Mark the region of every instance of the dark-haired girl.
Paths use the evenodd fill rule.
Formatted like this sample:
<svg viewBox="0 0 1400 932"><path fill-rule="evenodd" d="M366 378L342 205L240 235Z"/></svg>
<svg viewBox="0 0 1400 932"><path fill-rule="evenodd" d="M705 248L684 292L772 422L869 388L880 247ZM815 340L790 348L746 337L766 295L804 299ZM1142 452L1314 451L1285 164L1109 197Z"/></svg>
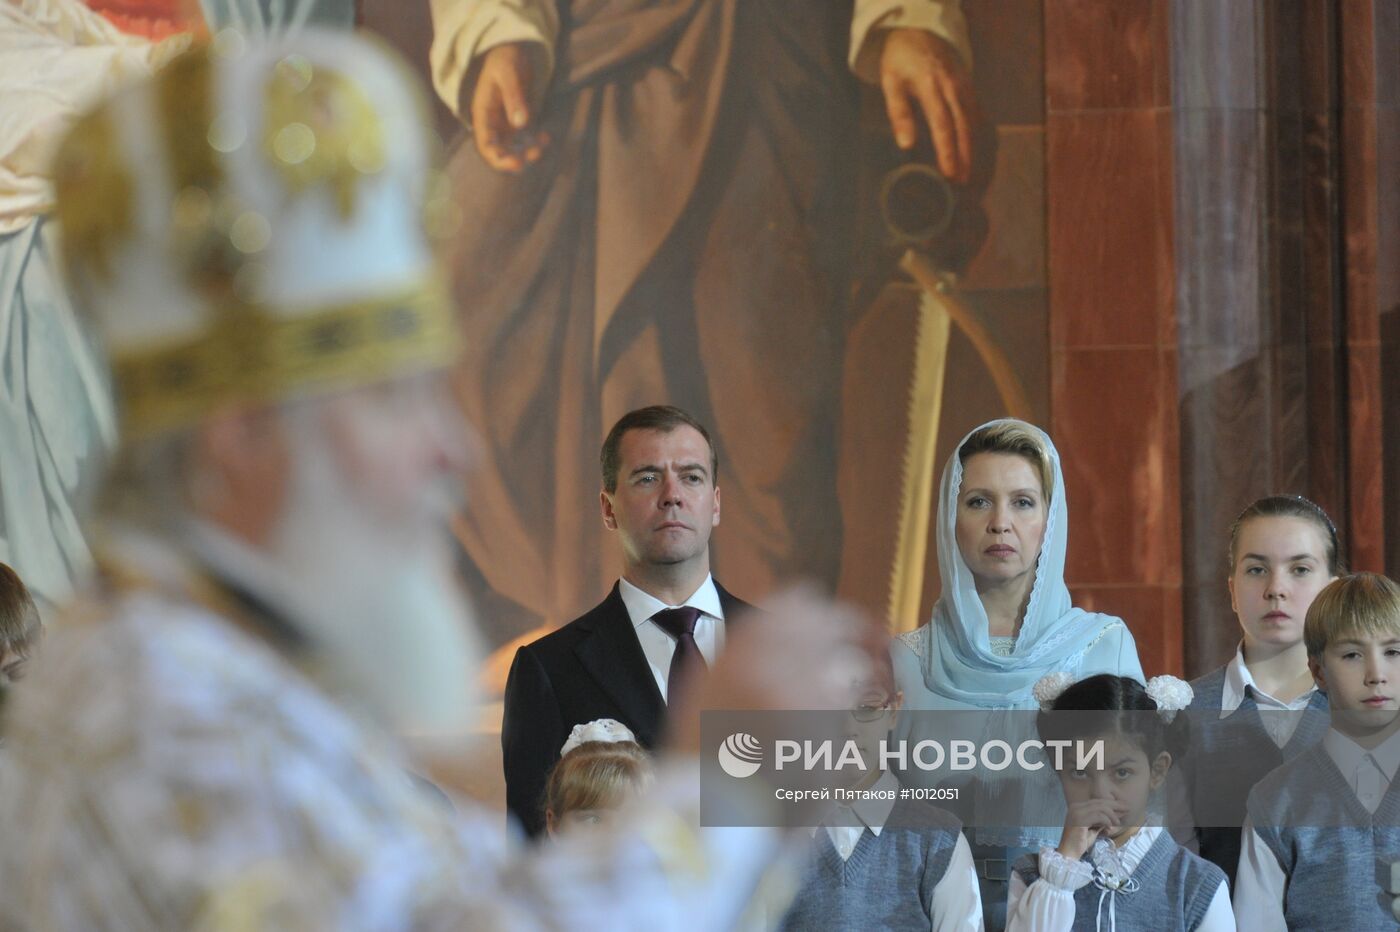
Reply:
<svg viewBox="0 0 1400 932"><path fill-rule="evenodd" d="M1258 779L1318 741L1327 730L1327 698L1314 684L1303 639L1304 618L1315 596L1342 571L1338 540L1333 522L1319 506L1299 496L1274 495L1254 501L1231 525L1229 591L1242 632L1240 647L1227 664L1191 683L1195 694L1190 711L1196 726L1196 748L1187 780L1200 854L1220 866L1233 884L1239 856L1245 796Z"/></svg>
<svg viewBox="0 0 1400 932"><path fill-rule="evenodd" d="M1048 674L1035 686L1043 710L1036 722L1043 741L1072 741L1058 772L1068 811L1059 845L1019 859L1014 868L1008 899L1008 932L1069 932L1073 930L1235 930L1226 878L1219 868L1178 844L1163 827L1147 824L1154 795L1189 742L1189 722L1179 712L1190 703L1191 687L1175 677L1154 677L1146 687L1132 679L1102 673L1069 686L1066 674ZM1078 748L1100 744L1102 753L1079 768Z"/></svg>

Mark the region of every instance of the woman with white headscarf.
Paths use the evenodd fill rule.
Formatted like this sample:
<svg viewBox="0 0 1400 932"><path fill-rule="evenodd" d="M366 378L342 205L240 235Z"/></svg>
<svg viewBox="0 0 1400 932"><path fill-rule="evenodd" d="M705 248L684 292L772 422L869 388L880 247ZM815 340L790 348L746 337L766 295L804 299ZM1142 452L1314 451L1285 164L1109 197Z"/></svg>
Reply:
<svg viewBox="0 0 1400 932"><path fill-rule="evenodd" d="M903 695L902 738L919 741L921 731L947 726L918 711L985 711L971 723L986 738L1008 739L1033 727L1027 712L1038 708L1032 687L1045 674L1062 671L1077 679L1103 672L1144 680L1134 641L1122 619L1074 608L1064 580L1069 514L1058 453L1044 431L1018 420L1006 419L986 423L965 437L946 465L940 491L937 537L942 588L931 622L898 638L892 648L897 683ZM969 830L981 882L988 931L1004 926L1008 867L1026 844L1054 843L1063 822L1059 787L1049 767L1030 778L1012 768L1002 776L981 774L970 787Z"/></svg>

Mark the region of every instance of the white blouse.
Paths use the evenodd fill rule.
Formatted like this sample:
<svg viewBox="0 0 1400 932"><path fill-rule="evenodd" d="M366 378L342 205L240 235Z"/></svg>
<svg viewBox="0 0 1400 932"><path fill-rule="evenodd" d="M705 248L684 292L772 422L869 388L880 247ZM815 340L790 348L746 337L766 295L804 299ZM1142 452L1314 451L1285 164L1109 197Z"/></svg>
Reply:
<svg viewBox="0 0 1400 932"><path fill-rule="evenodd" d="M1067 932L1073 927L1076 916L1075 891L1093 881L1100 887L1095 928L1109 932L1116 930L1115 902L1116 890L1131 882L1131 875L1163 830L1158 826L1143 827L1120 848L1105 839L1099 839L1091 850L1088 860L1070 860L1051 847L1042 847L1039 857L1039 878L1028 887L1018 874L1013 873L1010 879L1006 932ZM1196 928L1202 932L1233 932L1236 926L1226 881L1222 879L1203 920Z"/></svg>

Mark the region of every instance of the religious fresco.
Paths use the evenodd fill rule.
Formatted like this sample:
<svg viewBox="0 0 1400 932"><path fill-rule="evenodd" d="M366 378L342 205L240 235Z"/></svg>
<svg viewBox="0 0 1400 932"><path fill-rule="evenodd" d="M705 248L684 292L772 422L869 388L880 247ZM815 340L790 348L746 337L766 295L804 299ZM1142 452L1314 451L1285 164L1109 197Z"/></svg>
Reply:
<svg viewBox="0 0 1400 932"><path fill-rule="evenodd" d="M83 109L114 85L146 75L186 47L199 21L196 7L181 0L25 0L0 7L0 138L0 387L0 547L0 561L15 567L45 607L65 602L93 564L80 520L81 503L89 499L103 463L116 444L118 425L101 368L60 283L48 161L52 149Z"/></svg>
<svg viewBox="0 0 1400 932"><path fill-rule="evenodd" d="M86 6L110 22L125 34L158 40L183 32L193 32L205 28L197 0L83 0Z"/></svg>
<svg viewBox="0 0 1400 932"><path fill-rule="evenodd" d="M492 638L502 646L562 623L598 600L615 575L614 544L598 519L596 449L610 422L632 406L677 403L713 427L726 510L713 542L716 575L737 593L759 600L782 580L811 577L903 630L925 617L937 590L936 561L927 537L932 483L943 457L969 427L1003 413L1044 421L1048 402L1044 224L1041 0L992 0L966 5L976 102L982 116L966 183L944 180L926 133L912 154L895 148L880 93L851 76L845 58L850 5L803 6L806 16L782 18L783 2L745 5L722 0L676 4L676 18L619 44L611 14L629 14L644 3L566 4L573 18L600 17L598 30L580 29L559 62L567 92L546 99L540 121L556 139L539 163L504 184L473 159L472 139L438 108L463 227L446 245L469 343L460 381L467 415L482 435L479 468L469 487L472 505L459 525L466 575ZM89 8L127 34L160 41L199 19L193 0L90 0ZM646 55L648 42L663 46L665 81L686 81L693 105L658 108L634 91L623 113L608 74ZM427 77L428 7L369 0L358 8L362 27L385 34Z"/></svg>
<svg viewBox="0 0 1400 932"><path fill-rule="evenodd" d="M715 573L734 592L757 601L786 579L813 578L903 631L926 617L939 585L927 527L940 463L968 428L1007 413L1045 422L1048 409L1047 298L1045 268L1043 30L1041 0L989 0L965 5L978 124L967 179L945 180L925 129L912 153L895 147L880 90L853 77L846 59L851 4L800 5L803 17L783 16L791 1L689 0L618 42L617 20L647 7L642 0L577 1L560 7L582 26L560 56L556 89L542 102L540 125L554 137L538 163L509 179L477 160L472 139L440 103L436 109L461 226L445 244L469 347L458 377L465 410L482 440L468 508L456 529L464 545L463 570L490 638L503 649L570 619L598 600L616 575L615 546L598 519L596 450L609 424L629 408L660 402L679 403L712 427L720 457L725 513L713 541ZM217 21L258 21L262 0L91 0L86 7L128 35L159 42L198 23L201 7ZM359 23L399 47L428 84L429 4L359 3ZM298 4L296 18L349 20L348 3ZM666 65L632 87L615 74L659 53ZM52 591L61 597L64 574L56 557ZM685 104L657 105L669 93Z"/></svg>
<svg viewBox="0 0 1400 932"><path fill-rule="evenodd" d="M0 561L14 566L46 609L64 603L94 567L80 513L93 497L104 464L117 444L119 427L101 363L59 280L57 229L49 216L53 203L49 162L52 150L80 113L114 88L159 70L209 31L233 24L253 35L312 23L350 28L356 14L352 0L14 0L0 5L0 172L0 458L7 466L0 474Z"/></svg>
<svg viewBox="0 0 1400 932"><path fill-rule="evenodd" d="M863 239L866 252L900 257L896 268L883 267L882 287L857 312L845 360L838 496L841 504L843 545L838 591L900 632L927 621L938 592L937 554L928 532L943 462L968 431L993 417L1016 416L1049 427L1049 355L1045 231L1043 29L1041 0L994 0L964 4L974 55L974 83L985 132L992 138L984 147L977 209L960 211L930 242L912 242L898 234L898 215ZM918 162L886 172L884 179L919 171L927 162ZM869 118L879 120L879 111L866 108ZM943 288L942 301L930 298Z"/></svg>
<svg viewBox="0 0 1400 932"><path fill-rule="evenodd" d="M944 459L967 429L1008 413L1045 423L1049 407L1044 185L1042 0L983 0L964 5L972 48L975 95L980 114L972 176L965 185L945 181L926 137L912 154L895 148L879 91L851 79L839 53L821 64L783 59L782 49L826 26L836 42L842 3L801 24L750 21L754 33L768 28L780 41L758 54L778 78L759 84L745 118L692 114L648 135L636 109L628 123L586 122L616 102L601 94L580 104L597 72L626 61L591 62L575 48L577 93L540 117L553 145L509 184L493 183L466 136L440 109L464 230L447 246L469 342L463 376L467 413L482 434L481 467L468 489L464 566L482 618L507 663L515 645L569 620L600 600L616 575L615 547L598 518L596 449L612 419L643 403L675 403L692 411L717 434L724 513L712 543L716 578L745 598L761 599L781 579L812 577L903 631L926 618L938 588L936 560L928 534L933 484ZM762 204L774 137L784 134L821 141L818 165L793 159L779 176L806 209L795 223L745 207ZM362 24L383 32L426 72L427 11L406 19L385 2L364 3ZM673 52L673 70L694 82L708 78L705 43ZM676 185L641 190L636 183L650 158L670 160ZM822 258L797 276L764 278L764 265L782 266L801 248ZM618 172L611 202L579 181L590 173ZM591 236L630 210L646 221L610 239ZM815 176L850 179L840 198L802 187ZM718 170L694 156L700 140L730 152ZM731 273L697 281L695 268L709 262ZM832 97L855 95L850 125ZM572 249L585 233L602 256ZM731 55L756 55L751 35ZM668 131L683 140L670 148L656 142ZM722 185L702 173L727 172Z"/></svg>

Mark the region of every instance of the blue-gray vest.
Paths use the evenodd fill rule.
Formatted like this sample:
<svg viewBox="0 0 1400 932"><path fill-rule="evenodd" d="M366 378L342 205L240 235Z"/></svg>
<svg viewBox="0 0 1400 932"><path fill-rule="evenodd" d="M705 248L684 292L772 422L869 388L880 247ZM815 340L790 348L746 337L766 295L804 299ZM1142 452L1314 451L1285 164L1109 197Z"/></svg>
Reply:
<svg viewBox="0 0 1400 932"><path fill-rule="evenodd" d="M1189 709L1192 745L1180 768L1189 790L1201 856L1224 869L1232 889L1241 849L1241 833L1249 790L1268 773L1319 742L1329 727L1327 696L1316 690L1288 742L1280 749L1267 734L1251 689L1237 710L1221 720L1220 715L1226 666L1191 682L1194 697Z"/></svg>
<svg viewBox="0 0 1400 932"><path fill-rule="evenodd" d="M1167 831L1162 831L1132 873L1130 882L1117 891L1106 891L1096 882L1087 883L1074 893L1075 917L1072 931L1097 930L1101 901L1105 929L1111 906L1116 928L1120 930L1193 930L1200 925L1225 877L1220 868L1180 846ZM1028 887L1039 879L1038 856L1029 853L1017 861L1014 870Z"/></svg>
<svg viewBox="0 0 1400 932"><path fill-rule="evenodd" d="M1337 768L1323 746L1317 745L1263 778L1248 797L1249 817L1256 833L1278 860L1287 878L1283 911L1289 929L1339 929L1354 932L1395 929L1400 926L1391 911L1393 898L1381 888L1381 881L1389 878L1392 864L1400 861L1400 781L1393 781L1373 816L1356 797L1349 780Z"/></svg>
<svg viewBox="0 0 1400 932"><path fill-rule="evenodd" d="M879 837L864 831L848 859L842 860L825 829L818 829L798 896L779 927L784 930L843 930L850 929L919 930L925 932L931 928L933 891L945 874L962 828L957 818L922 801L897 801Z"/></svg>

